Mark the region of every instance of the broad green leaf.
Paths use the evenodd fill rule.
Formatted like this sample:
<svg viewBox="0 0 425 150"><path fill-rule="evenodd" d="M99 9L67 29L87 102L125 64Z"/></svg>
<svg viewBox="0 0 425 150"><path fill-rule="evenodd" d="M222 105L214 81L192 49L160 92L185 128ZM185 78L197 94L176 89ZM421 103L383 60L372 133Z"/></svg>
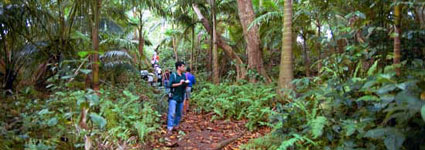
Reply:
<svg viewBox="0 0 425 150"><path fill-rule="evenodd" d="M356 125L353 120L346 120L348 121L344 121L344 125L343 127L345 131L346 135L347 136L351 136L356 130Z"/></svg>
<svg viewBox="0 0 425 150"><path fill-rule="evenodd" d="M378 82L374 81L376 80L373 80L366 82L361 89L362 90L367 90Z"/></svg>
<svg viewBox="0 0 425 150"><path fill-rule="evenodd" d="M130 101L133 101L139 99L139 97L126 90L124 90L123 93L125 95L129 98L130 98Z"/></svg>
<svg viewBox="0 0 425 150"><path fill-rule="evenodd" d="M380 99L376 96L371 95L367 95L362 97L358 99L356 100L358 101L379 101Z"/></svg>
<svg viewBox="0 0 425 150"><path fill-rule="evenodd" d="M90 69L80 69L80 73L81 72L87 75L88 74L89 74L93 71Z"/></svg>
<svg viewBox="0 0 425 150"><path fill-rule="evenodd" d="M394 128L389 127L387 128L379 128L373 129L368 131L364 136L365 137L376 139L384 139L384 142L387 149L395 150L400 149L405 139L404 135L398 130L400 129Z"/></svg>
<svg viewBox="0 0 425 150"><path fill-rule="evenodd" d="M386 95L381 95L380 98L381 99L381 103L383 106L384 107L390 103L394 101L395 97L393 94L384 94Z"/></svg>
<svg viewBox="0 0 425 150"><path fill-rule="evenodd" d="M382 86L382 87L378 89L377 94L385 94L389 92L394 90L395 88L396 90L396 86L393 84L388 84L384 86Z"/></svg>
<svg viewBox="0 0 425 150"><path fill-rule="evenodd" d="M403 143L405 139L405 136L396 129L394 130L392 130L390 134L388 134L384 141L384 143L387 149L390 150L399 150L402 146Z"/></svg>
<svg viewBox="0 0 425 150"><path fill-rule="evenodd" d="M93 123L99 126L99 128L101 128L105 127L105 126L107 123L106 119L105 119L101 116L95 113L90 113L90 117Z"/></svg>
<svg viewBox="0 0 425 150"><path fill-rule="evenodd" d="M95 94L89 94L84 96L87 98L85 99L89 100L90 104L90 106L95 106L99 104L99 97Z"/></svg>
<svg viewBox="0 0 425 150"><path fill-rule="evenodd" d="M369 27L368 29L368 33L370 34L377 28L375 27Z"/></svg>
<svg viewBox="0 0 425 150"><path fill-rule="evenodd" d="M38 115L42 115L50 113L49 112L49 110L48 109L44 109L40 111L39 110Z"/></svg>
<svg viewBox="0 0 425 150"><path fill-rule="evenodd" d="M416 94L411 93L408 91L402 91L398 93L395 98L396 102L400 104L407 104L406 109L408 109L412 111L420 111L420 110L422 106L425 102L424 102L419 99L419 95L414 95Z"/></svg>
<svg viewBox="0 0 425 150"><path fill-rule="evenodd" d="M363 13L359 11L355 11L357 12L355 13L358 17L362 19L366 19L366 15Z"/></svg>
<svg viewBox="0 0 425 150"><path fill-rule="evenodd" d="M74 75L69 75L65 76L62 76L61 79L69 79L74 77Z"/></svg>
<svg viewBox="0 0 425 150"><path fill-rule="evenodd" d="M83 58L87 56L90 52L88 51L81 51L79 53L78 51L78 55L81 57L79 58Z"/></svg>
<svg viewBox="0 0 425 150"><path fill-rule="evenodd" d="M395 76L395 72L390 72L392 73L380 74L377 76L377 82L380 83L396 83L396 81L391 78L394 76Z"/></svg>
<svg viewBox="0 0 425 150"><path fill-rule="evenodd" d="M51 118L47 123L47 125L51 127L52 126L56 125L58 123L58 119L55 117L53 118Z"/></svg>
<svg viewBox="0 0 425 150"><path fill-rule="evenodd" d="M367 73L368 76L370 76L374 74L374 73L377 69L377 65L379 61L379 60L375 61L374 63L370 68Z"/></svg>
<svg viewBox="0 0 425 150"><path fill-rule="evenodd" d="M391 38L398 37L400 35L398 33L394 32L391 34L390 35Z"/></svg>
<svg viewBox="0 0 425 150"><path fill-rule="evenodd" d="M365 137L378 139L379 138L383 138L390 129L391 128L375 128L377 129L373 129L368 131L367 132L364 136Z"/></svg>

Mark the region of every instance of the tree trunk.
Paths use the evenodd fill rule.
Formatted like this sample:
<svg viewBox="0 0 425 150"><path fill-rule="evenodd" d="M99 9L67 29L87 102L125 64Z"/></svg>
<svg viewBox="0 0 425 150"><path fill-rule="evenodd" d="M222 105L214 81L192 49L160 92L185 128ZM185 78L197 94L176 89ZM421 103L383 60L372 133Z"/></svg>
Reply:
<svg viewBox="0 0 425 150"><path fill-rule="evenodd" d="M321 33L321 25L319 20L317 20L317 32L316 34L318 39L316 45L316 46L318 53L318 74L320 74L320 71L322 67L322 56L321 45L320 41Z"/></svg>
<svg viewBox="0 0 425 150"><path fill-rule="evenodd" d="M221 36L217 36L217 46L224 50L227 56L231 57L235 62L236 66L237 74L237 79L245 79L247 71L241 58L233 51L232 47L227 44L223 39ZM204 27L210 35L214 33L213 32L210 26L208 21L202 14L197 5L198 4L193 4L192 6L199 19L202 23Z"/></svg>
<svg viewBox="0 0 425 150"><path fill-rule="evenodd" d="M172 42L173 46L173 50L175 59L176 62L180 60L178 58L177 45L177 41L175 37L173 36L172 40L173 44Z"/></svg>
<svg viewBox="0 0 425 150"><path fill-rule="evenodd" d="M98 91L99 89L99 46L98 33L100 16L100 12L102 0L96 0L96 1L93 12L94 16L94 23L95 23L92 27L92 45L95 52L94 53L92 59L92 70L93 68L92 75L92 84L93 90Z"/></svg>
<svg viewBox="0 0 425 150"><path fill-rule="evenodd" d="M191 45L192 44L191 48L190 61L190 69L194 70L193 69L194 57L193 53L194 55L195 41L195 25L193 25L192 28L192 39L191 43L192 41ZM193 23L193 18L192 21Z"/></svg>
<svg viewBox="0 0 425 150"><path fill-rule="evenodd" d="M215 0L210 0L210 4L212 8L212 13L213 31L212 37L213 45L212 53L213 57L213 73L212 77L214 85L215 84L219 84L219 70L218 57L217 44L217 40L216 23L215 6Z"/></svg>
<svg viewBox="0 0 425 150"><path fill-rule="evenodd" d="M420 26L423 30L425 27L425 6L416 6L415 9L415 15L416 19L420 25Z"/></svg>
<svg viewBox="0 0 425 150"><path fill-rule="evenodd" d="M176 40L175 36L174 34L172 38L173 50L175 58L175 60L176 62L180 60L178 58L177 43L177 38ZM175 30L174 23L172 25L172 29Z"/></svg>
<svg viewBox="0 0 425 150"><path fill-rule="evenodd" d="M304 58L304 62L306 74L307 77L310 77L311 76L310 71L310 63L311 65L310 59L308 53L308 48L306 43L307 39L305 34L304 32L302 36L303 40L302 46Z"/></svg>
<svg viewBox="0 0 425 150"><path fill-rule="evenodd" d="M261 43L259 34L259 30L258 25L254 25L249 29L250 24L254 21L255 17L255 14L253 9L252 2L251 0L237 0L239 17L242 25L244 37L246 44L246 50L248 58L248 69L254 70L256 71L263 76L266 80L266 82L270 83L271 79L268 75L264 67L263 59L262 56L262 52L260 48L260 43ZM256 82L256 78L254 77L250 77L250 82Z"/></svg>
<svg viewBox="0 0 425 150"><path fill-rule="evenodd" d="M201 46L201 42L202 34L200 33L198 33L196 41L197 41L196 46L196 51L195 60L195 64L199 63L198 62L198 56L199 56L202 49ZM195 75L198 71L198 65L195 65Z"/></svg>
<svg viewBox="0 0 425 150"><path fill-rule="evenodd" d="M138 38L139 42L138 49L140 58L139 61L141 63L142 63L142 61L145 57L144 56L144 43L143 28L143 13L144 12L140 11L139 24L140 22L139 32L138 30L139 34L139 40ZM140 63L139 68L140 69L141 69L141 65Z"/></svg>
<svg viewBox="0 0 425 150"><path fill-rule="evenodd" d="M346 39L338 39L337 41L337 45L338 53L344 53L345 49L345 47L347 44Z"/></svg>
<svg viewBox="0 0 425 150"><path fill-rule="evenodd" d="M396 67L395 66L396 73L399 77L400 73L400 65L399 67L400 61L400 56L401 58L400 51L401 51L400 46L401 44L400 39L401 33L400 28L401 12L399 4L396 4L394 7L394 30L395 34L394 39L394 54L393 63ZM394 2L397 2L397 0L394 0Z"/></svg>
<svg viewBox="0 0 425 150"><path fill-rule="evenodd" d="M293 66L292 45L292 4L291 0L285 0L284 7L283 33L282 38L282 49L280 66L279 81L278 86L280 91L281 90L285 88L288 89L293 89L292 81L293 79ZM283 96L283 92L279 91L280 96Z"/></svg>
<svg viewBox="0 0 425 150"><path fill-rule="evenodd" d="M7 90L13 91L14 90L13 85L14 81L16 80L17 74L14 70L7 68L6 67L5 78L5 84L4 88L7 92Z"/></svg>
<svg viewBox="0 0 425 150"><path fill-rule="evenodd" d="M210 37L209 36L209 41L208 41L210 45L210 47L207 51L208 58L207 71L210 75L208 78L209 81L213 80L212 79L213 62L212 51L213 47L212 49L213 44L212 33Z"/></svg>

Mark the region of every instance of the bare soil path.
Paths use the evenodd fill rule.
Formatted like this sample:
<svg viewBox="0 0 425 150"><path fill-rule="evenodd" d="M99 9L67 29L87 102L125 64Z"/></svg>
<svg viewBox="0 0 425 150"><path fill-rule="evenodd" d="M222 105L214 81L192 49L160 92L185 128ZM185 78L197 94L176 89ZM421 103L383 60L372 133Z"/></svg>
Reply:
<svg viewBox="0 0 425 150"><path fill-rule="evenodd" d="M239 149L239 146L246 143L251 139L262 136L270 131L270 128L262 127L252 132L249 131L245 126L246 120L235 120L231 119L223 120L218 120L210 121L214 113L202 114L198 114L194 112L189 112L184 116L183 120L175 132L174 130L172 135L167 137L165 132L166 126L164 122L161 133L154 135L153 141L147 145L146 149L161 149L190 150L205 150L222 149L226 150ZM162 115L162 120L166 120L166 115Z"/></svg>

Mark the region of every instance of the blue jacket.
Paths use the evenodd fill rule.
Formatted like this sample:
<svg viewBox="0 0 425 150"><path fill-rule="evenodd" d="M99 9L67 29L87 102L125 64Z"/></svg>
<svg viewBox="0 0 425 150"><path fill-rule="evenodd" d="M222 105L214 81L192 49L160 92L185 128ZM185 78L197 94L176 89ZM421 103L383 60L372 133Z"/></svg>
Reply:
<svg viewBox="0 0 425 150"><path fill-rule="evenodd" d="M187 72L185 73L187 80L190 80L190 84L189 82L188 87L192 87L195 83L196 85L196 80L194 75L189 72Z"/></svg>

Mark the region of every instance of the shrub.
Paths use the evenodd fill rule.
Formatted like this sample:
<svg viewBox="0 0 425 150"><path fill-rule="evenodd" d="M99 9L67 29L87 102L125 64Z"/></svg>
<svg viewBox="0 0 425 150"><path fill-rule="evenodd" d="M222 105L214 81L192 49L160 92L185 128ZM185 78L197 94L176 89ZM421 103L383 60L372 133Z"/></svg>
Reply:
<svg viewBox="0 0 425 150"><path fill-rule="evenodd" d="M274 104L275 95L273 91L273 87L259 84L232 85L228 83L224 83L217 85L207 83L198 88L200 92L195 92L192 102L202 111L213 112L215 114L212 119L224 118L243 119L247 119L248 121L246 125L248 129L252 130L259 126L264 125L268 125L268 117L274 113L271 109Z"/></svg>

